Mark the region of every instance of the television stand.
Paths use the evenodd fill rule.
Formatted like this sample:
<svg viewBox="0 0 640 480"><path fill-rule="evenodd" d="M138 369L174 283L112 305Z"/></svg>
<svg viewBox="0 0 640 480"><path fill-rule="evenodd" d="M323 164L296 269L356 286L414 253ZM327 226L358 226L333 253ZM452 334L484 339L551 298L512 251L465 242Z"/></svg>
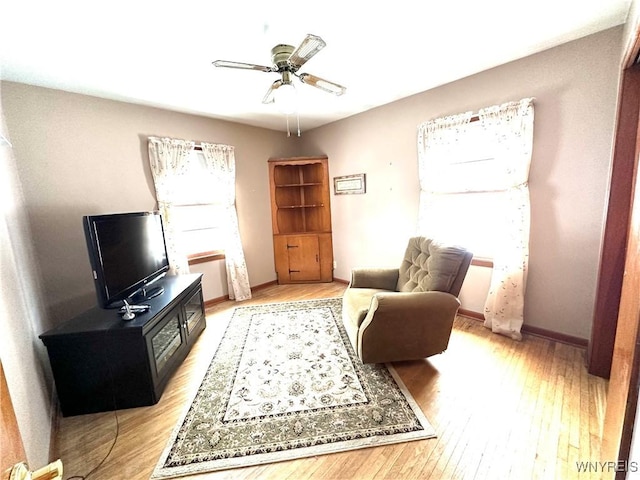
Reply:
<svg viewBox="0 0 640 480"><path fill-rule="evenodd" d="M168 275L157 282L159 288L164 289L164 294L148 300L149 310L138 314L130 321L123 321L117 310L94 307L59 326L40 335L47 349L63 416L67 416L152 405L158 402L167 383L187 355L196 340L206 326L200 274Z"/></svg>

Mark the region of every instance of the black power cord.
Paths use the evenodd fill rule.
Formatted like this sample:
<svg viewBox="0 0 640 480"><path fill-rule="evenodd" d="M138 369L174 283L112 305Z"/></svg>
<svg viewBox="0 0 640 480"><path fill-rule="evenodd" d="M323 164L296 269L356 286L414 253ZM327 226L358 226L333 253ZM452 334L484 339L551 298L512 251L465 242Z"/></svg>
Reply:
<svg viewBox="0 0 640 480"><path fill-rule="evenodd" d="M114 414L116 422L116 432L115 437L107 453L103 459L90 471L84 475L75 475L67 478L67 480L85 480L89 478L89 476L96 472L100 468L110 455L114 448L118 438L119 434L119 421L116 409L114 410Z"/></svg>

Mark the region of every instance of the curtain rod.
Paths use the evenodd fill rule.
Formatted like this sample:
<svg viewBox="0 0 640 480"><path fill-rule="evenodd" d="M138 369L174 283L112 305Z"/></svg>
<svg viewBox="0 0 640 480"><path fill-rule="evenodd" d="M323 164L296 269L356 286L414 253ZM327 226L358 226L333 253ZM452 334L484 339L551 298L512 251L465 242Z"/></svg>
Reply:
<svg viewBox="0 0 640 480"><path fill-rule="evenodd" d="M202 151L202 142L198 143L194 143L194 150ZM234 148L233 146L225 144L214 144L214 145L222 147L233 150Z"/></svg>
<svg viewBox="0 0 640 480"><path fill-rule="evenodd" d="M528 100L532 104L535 99L535 97L529 97L531 98L526 98L522 99L519 101L508 102L501 105L495 105L498 107L503 107L506 105L520 104L526 100ZM474 112L476 113L471 113L470 122L480 121L480 116L479 112ZM639 60L640 58L640 53L639 55Z"/></svg>

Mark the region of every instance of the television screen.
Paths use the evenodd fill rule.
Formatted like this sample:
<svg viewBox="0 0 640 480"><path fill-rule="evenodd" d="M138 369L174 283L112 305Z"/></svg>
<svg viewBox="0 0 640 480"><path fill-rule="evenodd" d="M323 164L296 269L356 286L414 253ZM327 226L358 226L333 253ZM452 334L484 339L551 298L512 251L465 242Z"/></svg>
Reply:
<svg viewBox="0 0 640 480"><path fill-rule="evenodd" d="M169 269L161 215L155 212L138 212L131 213L87 216L83 217L86 238L99 305L105 308L122 305L121 301L157 279Z"/></svg>

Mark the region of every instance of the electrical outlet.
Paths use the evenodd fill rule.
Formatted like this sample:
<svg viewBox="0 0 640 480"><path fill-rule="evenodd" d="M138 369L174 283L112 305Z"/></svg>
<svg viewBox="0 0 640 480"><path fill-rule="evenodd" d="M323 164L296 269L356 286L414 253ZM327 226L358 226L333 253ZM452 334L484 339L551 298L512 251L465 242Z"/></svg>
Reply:
<svg viewBox="0 0 640 480"><path fill-rule="evenodd" d="M336 269L337 267L337 263L335 260L333 263L333 269Z"/></svg>

